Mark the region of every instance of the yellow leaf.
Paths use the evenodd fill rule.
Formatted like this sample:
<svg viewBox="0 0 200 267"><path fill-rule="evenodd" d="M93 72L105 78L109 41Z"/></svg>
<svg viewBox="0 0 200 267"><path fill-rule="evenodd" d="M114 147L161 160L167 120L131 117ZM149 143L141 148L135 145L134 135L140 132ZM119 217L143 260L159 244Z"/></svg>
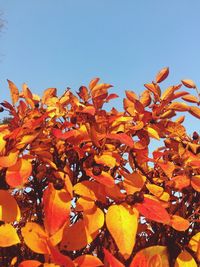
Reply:
<svg viewBox="0 0 200 267"><path fill-rule="evenodd" d="M12 100L12 104L15 105L19 98L19 93L18 89L14 83L12 81L8 80L7 79L9 87L11 95Z"/></svg>
<svg viewBox="0 0 200 267"><path fill-rule="evenodd" d="M47 235L41 226L39 224L31 222L27 222L25 226L22 228L21 232L24 239L25 244L33 251L40 254L49 254L49 251L46 239L49 237Z"/></svg>
<svg viewBox="0 0 200 267"><path fill-rule="evenodd" d="M6 222L10 222L19 221L21 216L20 211L20 210L14 197L6 190L0 190L0 220Z"/></svg>
<svg viewBox="0 0 200 267"><path fill-rule="evenodd" d="M109 231L116 243L117 247L118 247L120 252L126 260L129 258L132 252L134 245L135 245L137 229L138 225L138 212L134 209L131 208L127 206L119 205L113 205L108 208L108 210L106 214L106 224Z"/></svg>
<svg viewBox="0 0 200 267"><path fill-rule="evenodd" d="M162 194L163 194L164 190L163 188L154 184L146 184L147 189L148 187L149 192L153 194L154 195L159 198Z"/></svg>
<svg viewBox="0 0 200 267"><path fill-rule="evenodd" d="M170 224L175 230L180 231L185 231L189 228L190 224L189 221L177 215L172 215L171 217Z"/></svg>
<svg viewBox="0 0 200 267"><path fill-rule="evenodd" d="M185 80L181 80L181 81L185 87L186 86L188 88L196 88L196 86L194 82L192 80L188 79L183 79Z"/></svg>
<svg viewBox="0 0 200 267"><path fill-rule="evenodd" d="M83 219L81 219L76 222L72 225L71 226L67 226L64 230L63 237L61 244L61 249L72 251L73 250L77 250L81 249L94 240L99 233L100 228L103 226L104 222L104 213L99 208L95 207L90 213L83 213Z"/></svg>
<svg viewBox="0 0 200 267"><path fill-rule="evenodd" d="M200 244L200 232L199 232L193 236L192 237L189 242L188 247L189 245L189 248L195 252L197 252L199 248Z"/></svg>
<svg viewBox="0 0 200 267"><path fill-rule="evenodd" d="M49 100L48 99L55 97L56 97L57 91L57 89L55 88L47 88L44 92L42 98L42 103L47 104L45 103Z"/></svg>
<svg viewBox="0 0 200 267"><path fill-rule="evenodd" d="M104 154L100 156L95 155L95 157L94 158L97 164L102 164L112 168L115 167L116 163L116 160L113 156Z"/></svg>
<svg viewBox="0 0 200 267"><path fill-rule="evenodd" d="M160 265L158 265L160 267L160 266L165 267L169 267L169 261L168 256L167 247L163 246L152 246L141 250L135 255L130 265L130 267L142 266L149 267L149 265L147 265L148 261L150 261L150 265L153 261L154 264L156 261L156 265L158 262ZM140 265L141 263L141 258L143 261L144 265ZM158 266L157 265L153 266L151 265L151 267L156 267ZM161 265L160 260L162 263L162 265Z"/></svg>
<svg viewBox="0 0 200 267"><path fill-rule="evenodd" d="M77 200L76 205L76 211L87 211L93 209L95 204L94 205L94 201L89 201L85 199L82 197L81 197Z"/></svg>
<svg viewBox="0 0 200 267"><path fill-rule="evenodd" d="M160 140L160 137L157 131L151 127L147 126L147 128L146 128L149 135L149 136L154 138L158 140Z"/></svg>
<svg viewBox="0 0 200 267"><path fill-rule="evenodd" d="M21 158L16 162L16 164L8 168L6 172L6 182L12 187L24 187L22 186L26 183L32 172L32 165L28 160Z"/></svg>
<svg viewBox="0 0 200 267"><path fill-rule="evenodd" d="M15 228L11 225L9 224L5 224L0 226L0 247L7 247L20 243L20 241Z"/></svg>
<svg viewBox="0 0 200 267"><path fill-rule="evenodd" d="M166 67L162 69L161 69L157 75L156 76L156 82L159 83L166 79L169 74L169 69L170 68Z"/></svg>
<svg viewBox="0 0 200 267"><path fill-rule="evenodd" d="M185 250L181 252L178 256L175 262L175 263L174 267L198 267L197 264L194 259L191 255L190 253Z"/></svg>

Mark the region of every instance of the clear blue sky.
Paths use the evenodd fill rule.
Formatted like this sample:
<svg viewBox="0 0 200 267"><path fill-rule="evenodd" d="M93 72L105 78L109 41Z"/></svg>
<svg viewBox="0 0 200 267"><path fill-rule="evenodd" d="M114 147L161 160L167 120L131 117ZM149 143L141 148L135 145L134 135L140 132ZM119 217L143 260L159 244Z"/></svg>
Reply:
<svg viewBox="0 0 200 267"><path fill-rule="evenodd" d="M9 92L6 79L12 80L19 88L25 81L33 92L41 95L43 90L49 87L57 87L60 95L67 86L71 87L74 91L78 89L80 85L87 85L93 77L101 77L102 81L115 85L113 90L120 95L120 99L113 101L113 105L120 106L126 89L142 92L144 83L151 82L158 70L166 66L170 66L170 76L167 82L163 83L164 87L178 82L184 78L193 79L200 88L200 0L170 0L166 1L154 0L98 0L29 0L20 0L16 1L10 0L0 0L0 9L6 22L5 27L0 35L0 100L9 99ZM193 119L187 124L188 128L193 122L197 128L198 119Z"/></svg>

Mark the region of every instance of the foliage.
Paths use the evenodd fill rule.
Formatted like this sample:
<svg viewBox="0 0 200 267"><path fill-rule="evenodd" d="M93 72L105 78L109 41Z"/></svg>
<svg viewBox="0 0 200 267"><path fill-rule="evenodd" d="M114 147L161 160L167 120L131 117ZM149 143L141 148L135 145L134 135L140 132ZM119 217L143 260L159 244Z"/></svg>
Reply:
<svg viewBox="0 0 200 267"><path fill-rule="evenodd" d="M169 75L169 68L164 68L156 76L155 81L145 84L145 89L139 97L132 91L126 91L124 102L124 111L120 112L115 107L108 111L102 106L118 96L114 93L107 93L112 85L99 82L98 78L93 79L87 87L81 86L76 96L68 88L60 98L55 88L49 88L44 91L42 98L32 93L26 84L23 84L21 93L13 82L8 81L12 100L12 104L5 101L1 104L1 113L5 110L9 111L11 118L0 125L0 256L1 266L18 266L22 267L33 266L117 266L145 267L176 266L197 266L200 259L199 199L200 185L200 137L196 131L190 138L183 125L184 116L176 117L181 112L187 112L199 119L200 114L198 89L192 80L183 80L181 84L171 86L161 92L160 83ZM151 139L163 141L163 145L150 154L149 147Z"/></svg>

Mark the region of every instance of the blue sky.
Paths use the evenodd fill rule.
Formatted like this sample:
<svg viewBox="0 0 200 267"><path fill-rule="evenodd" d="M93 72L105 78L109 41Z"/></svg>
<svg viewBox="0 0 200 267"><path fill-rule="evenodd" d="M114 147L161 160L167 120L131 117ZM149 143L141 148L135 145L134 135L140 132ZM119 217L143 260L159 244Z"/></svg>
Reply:
<svg viewBox="0 0 200 267"><path fill-rule="evenodd" d="M10 79L20 88L23 82L27 83L33 92L41 95L43 90L49 87L57 87L60 95L68 85L75 91L82 85L87 85L93 77L100 77L103 81L114 85L112 91L120 95L120 99L111 102L116 107L121 107L122 100L125 90L133 90L138 93L142 92L144 88L143 84L153 80L157 71L166 66L170 66L170 75L168 81L163 83L163 89L169 85L178 83L182 78L190 78L200 85L200 0L170 0L166 1L154 0L149 1L141 0L78 0L34 0L30 1L20 0L16 1L8 0L0 0L0 9L6 24L0 35L0 100L9 99L9 92L6 79ZM197 128L198 119L190 119L185 125L190 129L192 124Z"/></svg>

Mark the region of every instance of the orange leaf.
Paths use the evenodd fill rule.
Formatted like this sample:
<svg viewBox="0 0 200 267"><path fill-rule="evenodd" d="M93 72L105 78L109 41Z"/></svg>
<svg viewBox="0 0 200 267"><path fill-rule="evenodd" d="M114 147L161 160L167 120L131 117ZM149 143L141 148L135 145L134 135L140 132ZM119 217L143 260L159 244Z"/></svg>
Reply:
<svg viewBox="0 0 200 267"><path fill-rule="evenodd" d="M154 246L148 247L139 251L134 257L130 265L130 267L159 267L167 267L171 266L169 264L168 256L167 247L163 246L156 246L158 245ZM160 265L152 265L154 263L156 264L159 263ZM148 264L152 264L150 265ZM161 264L160 263L161 261Z"/></svg>
<svg viewBox="0 0 200 267"><path fill-rule="evenodd" d="M92 255L87 254L79 256L75 259L74 260L75 266L80 267L78 266L85 267L94 267L103 266L103 265L102 261L98 258Z"/></svg>
<svg viewBox="0 0 200 267"><path fill-rule="evenodd" d="M33 110L35 107L35 106L32 93L26 84L24 83L22 87L23 94L25 99L28 105L29 104Z"/></svg>
<svg viewBox="0 0 200 267"><path fill-rule="evenodd" d="M0 190L0 221L9 222L19 221L21 217L20 210L14 197L6 190Z"/></svg>
<svg viewBox="0 0 200 267"><path fill-rule="evenodd" d="M191 108L190 106L189 113L191 114L199 119L200 119L200 108L198 107L192 106Z"/></svg>
<svg viewBox="0 0 200 267"><path fill-rule="evenodd" d="M104 250L105 259L106 259L110 266L111 267L124 267L124 265L117 259L106 249L104 247L103 252Z"/></svg>
<svg viewBox="0 0 200 267"><path fill-rule="evenodd" d="M177 215L172 215L171 218L170 224L175 230L180 231L185 231L189 228L190 224L189 221Z"/></svg>
<svg viewBox="0 0 200 267"><path fill-rule="evenodd" d="M124 179L123 184L125 189L127 193L128 194L132 194L136 192L141 190L144 185L146 178L147 177L143 176L137 172L134 172L130 174L124 173L126 172L121 171L120 173L124 176Z"/></svg>
<svg viewBox="0 0 200 267"><path fill-rule="evenodd" d="M47 244L47 240L48 236L47 235L43 229L39 224L32 222L27 222L26 224L21 230L22 235L24 239L25 244L33 251L40 254L49 254L49 249Z"/></svg>
<svg viewBox="0 0 200 267"><path fill-rule="evenodd" d="M191 177L191 184L195 191L196 190L198 192L200 192L200 175L195 175Z"/></svg>
<svg viewBox="0 0 200 267"><path fill-rule="evenodd" d="M8 168L6 172L6 182L12 187L23 187L23 186L28 180L32 172L32 165L29 161L22 158L20 158L16 163L16 164Z"/></svg>
<svg viewBox="0 0 200 267"><path fill-rule="evenodd" d="M24 260L26 261L22 261L19 265L19 267L39 267L42 263L36 260Z"/></svg>
<svg viewBox="0 0 200 267"><path fill-rule="evenodd" d="M7 247L18 244L19 242L20 244L20 241L15 228L11 225L9 224L5 224L0 226L0 247Z"/></svg>
<svg viewBox="0 0 200 267"><path fill-rule="evenodd" d="M77 250L81 249L94 240L99 233L100 228L103 226L104 222L104 213L99 208L95 207L90 213L83 213L83 219L81 219L76 222L70 226L66 226L64 230L63 237L61 244L61 249L72 251L73 250Z"/></svg>
<svg viewBox="0 0 200 267"><path fill-rule="evenodd" d="M101 184L95 181L84 181L77 183L74 187L74 192L79 195L83 197L88 200L100 200L104 202L106 201L105 191L105 187Z"/></svg>
<svg viewBox="0 0 200 267"><path fill-rule="evenodd" d="M104 171L102 171L100 175L97 175L99 176L93 174L91 170L87 169L86 172L87 175L93 178L99 182L100 183L106 186L110 187L114 186L115 182L114 183L114 178L108 173Z"/></svg>
<svg viewBox="0 0 200 267"><path fill-rule="evenodd" d="M182 102L174 102L167 107L168 111L169 109L177 111L188 111L189 110L189 106L186 104Z"/></svg>
<svg viewBox="0 0 200 267"><path fill-rule="evenodd" d="M199 103L199 102L198 98L190 94L187 95L182 97L182 99L188 102L195 103Z"/></svg>
<svg viewBox="0 0 200 267"><path fill-rule="evenodd" d="M49 99L53 97L56 97L57 93L57 89L55 88L47 88L44 92L42 98L42 104L43 102L45 105L48 100Z"/></svg>
<svg viewBox="0 0 200 267"><path fill-rule="evenodd" d="M159 162L157 163L158 165L169 178L171 178L174 170L175 168L174 164L171 162L163 163L165 162Z"/></svg>
<svg viewBox="0 0 200 267"><path fill-rule="evenodd" d="M183 250L178 256L175 262L175 263L174 267L197 267L197 264L194 259L191 255L190 253L185 250Z"/></svg>
<svg viewBox="0 0 200 267"><path fill-rule="evenodd" d="M170 68L166 67L162 69L161 69L157 75L156 76L156 80L155 78L156 82L156 83L160 83L166 79L169 74L169 69Z"/></svg>
<svg viewBox="0 0 200 267"><path fill-rule="evenodd" d="M119 134L108 134L107 137L108 138L120 141L121 143L126 145L132 148L134 146L134 142L132 138L126 134L125 133L121 133Z"/></svg>
<svg viewBox="0 0 200 267"><path fill-rule="evenodd" d="M141 214L147 218L148 219L165 224L169 224L170 220L170 217L168 213L164 207L160 204L160 202L154 200L149 198L145 197L143 202L141 203L136 204L135 206Z"/></svg>
<svg viewBox="0 0 200 267"><path fill-rule="evenodd" d="M184 84L182 85L186 86L188 88L196 88L196 85L195 84L192 80L186 79L180 81Z"/></svg>
<svg viewBox="0 0 200 267"><path fill-rule="evenodd" d="M89 86L90 90L92 90L97 84L100 79L98 78L93 78L95 79L91 80Z"/></svg>
<svg viewBox="0 0 200 267"><path fill-rule="evenodd" d="M15 165L15 164L17 161L18 155L18 151L12 151L14 152L10 152L8 156L4 156L0 157L0 167L10 167L14 165Z"/></svg>
<svg viewBox="0 0 200 267"><path fill-rule="evenodd" d="M94 158L97 164L102 164L112 168L115 167L116 163L116 158L114 158L114 157L110 155L103 154L100 156L95 155L95 157Z"/></svg>
<svg viewBox="0 0 200 267"><path fill-rule="evenodd" d="M52 259L55 264L59 264L59 266L66 267L74 267L74 263L73 262L68 256L64 255L61 253L60 252L58 248L52 245L51 241L47 240L48 247L50 252L51 256Z"/></svg>
<svg viewBox="0 0 200 267"><path fill-rule="evenodd" d="M138 225L138 214L136 210L131 208L127 206L119 205L113 205L108 208L108 210L106 214L106 224L109 231L116 243L117 247L118 247L120 252L126 260L129 258L132 252L134 245L135 245L137 229Z"/></svg>
<svg viewBox="0 0 200 267"><path fill-rule="evenodd" d="M12 81L8 80L7 80L9 85L10 93L11 91L12 104L15 105L19 98L19 93L18 89L14 83Z"/></svg>
<svg viewBox="0 0 200 267"><path fill-rule="evenodd" d="M159 254L155 254L149 258L148 263L148 267L161 267L163 266L162 261L162 259L160 255Z"/></svg>
<svg viewBox="0 0 200 267"><path fill-rule="evenodd" d="M48 188L44 191L43 197L44 213L45 213L44 220L45 229L47 230L50 235L53 235L59 230L63 227L66 222L69 222L70 209L71 205L71 199L68 194L64 189L59 191L54 189L53 185L49 184Z"/></svg>

